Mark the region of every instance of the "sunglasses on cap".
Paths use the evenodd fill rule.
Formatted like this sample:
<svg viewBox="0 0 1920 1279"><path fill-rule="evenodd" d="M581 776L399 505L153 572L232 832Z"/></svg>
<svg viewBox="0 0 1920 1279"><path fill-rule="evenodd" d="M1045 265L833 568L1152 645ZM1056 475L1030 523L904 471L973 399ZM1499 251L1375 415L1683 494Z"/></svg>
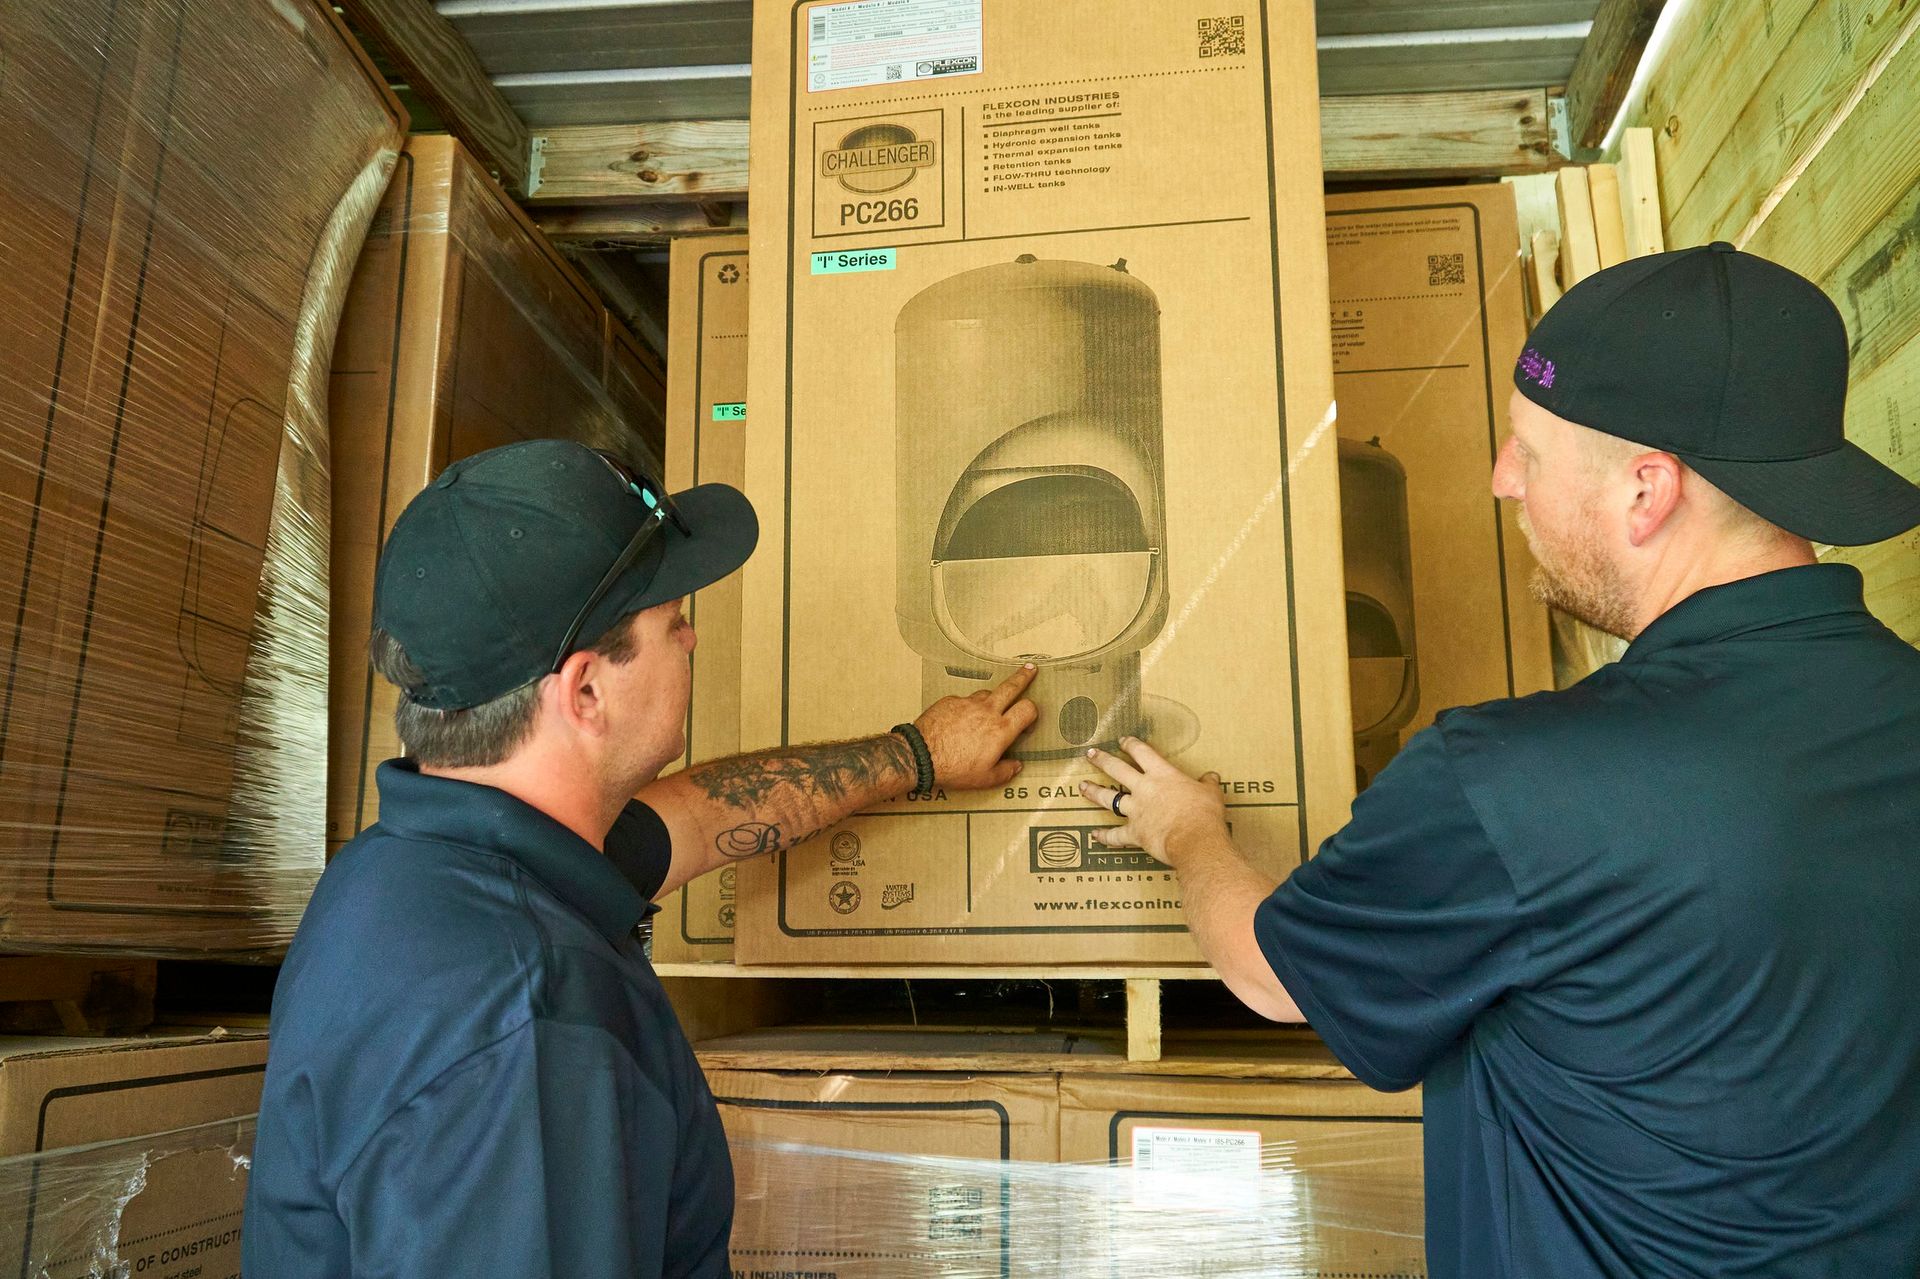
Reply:
<svg viewBox="0 0 1920 1279"><path fill-rule="evenodd" d="M644 504L651 518L646 518L600 580L571 622L552 662L549 673L557 673L573 651L581 631L592 611L601 603L616 581L637 559L646 546L669 520L684 535L691 535L691 530L662 485L603 450L593 450L628 490Z"/></svg>

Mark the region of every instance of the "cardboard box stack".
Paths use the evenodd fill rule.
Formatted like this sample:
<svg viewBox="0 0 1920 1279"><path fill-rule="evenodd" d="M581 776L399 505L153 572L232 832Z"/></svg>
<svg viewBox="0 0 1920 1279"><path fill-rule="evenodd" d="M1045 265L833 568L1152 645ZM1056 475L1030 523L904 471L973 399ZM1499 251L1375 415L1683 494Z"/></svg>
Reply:
<svg viewBox="0 0 1920 1279"><path fill-rule="evenodd" d="M1327 201L1327 249L1339 424L1346 619L1355 749L1361 785L1442 709L1547 689L1552 681L1547 611L1529 593L1532 559L1512 509L1491 496L1492 468L1507 427L1507 366L1523 341L1525 316L1513 194L1504 184L1336 196ZM745 237L682 239L673 248L667 438L669 483L742 482L747 261ZM699 633L687 761L715 758L739 748L740 598L737 578L696 596L691 609ZM731 960L741 872L730 870L701 879L665 901L653 933L657 962ZM858 883L866 855L850 828L826 852L834 880ZM852 847L861 867L833 854Z"/></svg>
<svg viewBox="0 0 1920 1279"><path fill-rule="evenodd" d="M749 276L747 236L729 235L681 239L671 246L669 328L665 434L666 484L675 491L706 482L744 485ZM698 634L684 764L724 757L740 750L741 626L742 580L737 574L694 595L687 612ZM731 959L738 895L738 869L730 867L703 877L664 899L653 924L652 953L656 963Z"/></svg>
<svg viewBox="0 0 1920 1279"><path fill-rule="evenodd" d="M843 1277L984 1274L1422 1275L1423 1191L1419 1094L1378 1094L1349 1078L1257 1079L1114 1073L1114 1064L1062 1035L1021 1035L1018 1047L1047 1068L1014 1073L975 1064L1007 1061L1010 1035L925 1032L838 1035L843 1064L829 1069L741 1069L709 1065L709 1080L732 1144L738 1193L732 1264L743 1275L786 1275L824 1268ZM783 1039L809 1064L836 1036L800 1031L733 1037L708 1050L709 1062L777 1061ZM1277 1052L1307 1075L1317 1057L1337 1075L1327 1051L1290 1044ZM910 1051L918 1039L926 1071L861 1069Z"/></svg>
<svg viewBox="0 0 1920 1279"><path fill-rule="evenodd" d="M0 960L9 1024L69 1029L152 1020L155 954L271 959L289 940L323 860L328 486L325 391L336 321L354 260L397 155L406 116L331 7L316 0L73 0L9 8L0 63L0 129L14 156L0 180L0 330L0 934L0 949L92 952ZM134 1038L0 1037L0 1273L42 1277L237 1274L245 1160L267 1052L264 1035L160 1033ZM92 1005L89 979L111 973L132 1000Z"/></svg>
<svg viewBox="0 0 1920 1279"><path fill-rule="evenodd" d="M1508 370L1524 342L1525 304L1514 195L1507 185L1489 185L1334 196L1326 204L1334 366L1339 406L1348 624L1356 749L1363 785L1406 740L1446 708L1521 695L1553 686L1547 611L1529 593L1533 561L1513 507L1491 495L1492 466L1507 430Z"/></svg>
<svg viewBox="0 0 1920 1279"><path fill-rule="evenodd" d="M886 1279L925 1274L980 1273L971 1264L981 1257L1031 1256L1052 1246L1042 1230L1043 1197L1023 1198L1018 1178L1058 1158L1057 1087L1052 1075L1027 1075L802 1073L797 1072L713 1072L709 1079L732 1148L736 1173L736 1218L731 1248L736 1273L781 1275L828 1270L843 1279Z"/></svg>
<svg viewBox="0 0 1920 1279"><path fill-rule="evenodd" d="M980 6L919 6L896 32L858 5L761 6L756 16L752 190L754 275L745 477L766 531L744 578L742 742L749 747L879 732L939 695L970 690L1037 659L1041 722L1023 749L1028 768L1006 792L890 804L831 833L825 848L739 868L741 963L1195 962L1170 873L1140 853L1097 849L1074 791L1086 746L1137 733L1226 777L1235 828L1276 872L1295 864L1343 820L1352 789L1312 17L1294 6L1224 20L1199 0L1150 7L1095 0L1039 5L991 0ZM856 652L859 679L825 679Z"/></svg>
<svg viewBox="0 0 1920 1279"><path fill-rule="evenodd" d="M327 841L330 852L378 817L374 769L401 751L391 725L397 692L373 673L367 661L375 565L386 534L410 499L452 460L527 438L567 437L629 456L655 470L661 448L661 373L588 286L458 143L441 135L410 138L355 273L343 315L331 382L331 436L334 455L330 752Z"/></svg>
<svg viewBox="0 0 1920 1279"><path fill-rule="evenodd" d="M319 869L324 688L313 676L325 644L325 371L340 294L401 134L400 108L325 4L77 0L22 8L8 17L0 128L19 159L0 176L0 222L10 230L0 282L0 650L0 943L8 947L255 953L284 947Z"/></svg>
<svg viewBox="0 0 1920 1279"><path fill-rule="evenodd" d="M223 1034L100 1040L41 1038L0 1038L0 1174L0 1272L26 1279L76 1279L99 1274L231 1275L239 1272L241 1225L253 1112L257 1112L268 1046L265 1035Z"/></svg>

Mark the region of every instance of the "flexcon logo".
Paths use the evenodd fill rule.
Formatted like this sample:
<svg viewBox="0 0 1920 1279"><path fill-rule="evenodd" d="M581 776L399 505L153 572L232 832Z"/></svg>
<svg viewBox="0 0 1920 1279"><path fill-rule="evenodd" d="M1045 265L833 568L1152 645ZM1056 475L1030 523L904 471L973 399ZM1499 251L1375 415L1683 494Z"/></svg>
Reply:
<svg viewBox="0 0 1920 1279"><path fill-rule="evenodd" d="M921 139L907 126L892 122L863 125L844 136L839 147L820 154L820 176L838 181L846 190L866 195L897 190L911 182L918 170L932 167L937 161L937 143L932 139Z"/></svg>

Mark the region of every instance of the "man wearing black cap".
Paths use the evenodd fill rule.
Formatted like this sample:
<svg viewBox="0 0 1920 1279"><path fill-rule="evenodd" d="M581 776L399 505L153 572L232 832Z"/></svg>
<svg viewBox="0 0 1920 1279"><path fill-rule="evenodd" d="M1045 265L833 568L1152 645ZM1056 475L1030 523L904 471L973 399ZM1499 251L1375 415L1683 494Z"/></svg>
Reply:
<svg viewBox="0 0 1920 1279"><path fill-rule="evenodd" d="M1915 1275L1920 1263L1920 655L1868 614L1854 568L1817 562L1812 543L1865 544L1920 525L1920 490L1842 438L1848 347L1841 316L1809 281L1723 243L1640 259L1601 272L1571 290L1536 329L1514 372L1513 430L1496 463L1495 493L1522 504L1544 599L1632 642L1624 657L1567 691L1449 711L1414 739L1356 802L1350 824L1279 886L1232 848L1217 788L1185 777L1142 743L1096 761L1118 785L1083 789L1123 818L1108 842L1137 842L1176 868L1199 945L1244 1002L1276 1020L1308 1020L1355 1075L1383 1090L1424 1085L1428 1262L1435 1277Z"/></svg>
<svg viewBox="0 0 1920 1279"><path fill-rule="evenodd" d="M345 847L323 875L281 971L245 1221L244 1270L256 1279L494 1276L594 1279L727 1276L733 1178L714 1102L642 947L651 899L733 859L793 846L857 810L912 792L1003 785L1019 768L1004 753L1034 716L1027 669L992 691L943 700L882 737L722 760L653 780L682 750L694 638L681 599L738 569L757 542L757 521L744 496L721 484L672 495L615 459L568 442L536 440L457 461L407 507L390 535L377 571L372 660L403 693L395 723L409 756L380 766L381 820Z"/></svg>

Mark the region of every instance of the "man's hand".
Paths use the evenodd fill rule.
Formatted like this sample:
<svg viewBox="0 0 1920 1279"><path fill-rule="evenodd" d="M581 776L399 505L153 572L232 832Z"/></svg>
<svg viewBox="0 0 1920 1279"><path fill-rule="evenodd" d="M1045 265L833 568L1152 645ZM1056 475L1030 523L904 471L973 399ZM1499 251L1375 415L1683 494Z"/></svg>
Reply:
<svg viewBox="0 0 1920 1279"><path fill-rule="evenodd" d="M1119 785L1119 789L1083 781L1080 791L1088 803L1114 811L1115 798L1124 825L1095 830L1095 838L1105 845L1136 845L1177 871L1190 931L1201 952L1233 993L1253 1010L1274 1021L1297 1022L1305 1019L1259 947L1253 919L1277 886L1276 879L1251 865L1231 842L1225 819L1225 805L1217 773L1191 779L1138 739L1126 738L1119 744L1130 760L1093 749L1088 758Z"/></svg>
<svg viewBox="0 0 1920 1279"><path fill-rule="evenodd" d="M1180 853L1195 840L1228 835L1219 775L1210 772L1197 779L1187 776L1141 740L1125 737L1119 744L1130 760L1095 749L1087 752L1091 762L1117 784L1118 788L1082 781L1080 791L1087 803L1120 814L1125 824L1094 831L1094 838L1109 846L1138 846L1166 865L1178 868Z"/></svg>
<svg viewBox="0 0 1920 1279"><path fill-rule="evenodd" d="M932 754L936 783L957 790L977 790L1005 785L1022 770L1020 762L1004 758L1015 740L1037 720L1036 704L1022 696L1035 677L1036 667L1029 663L993 689L984 689L967 697L946 696L927 708L914 722Z"/></svg>

